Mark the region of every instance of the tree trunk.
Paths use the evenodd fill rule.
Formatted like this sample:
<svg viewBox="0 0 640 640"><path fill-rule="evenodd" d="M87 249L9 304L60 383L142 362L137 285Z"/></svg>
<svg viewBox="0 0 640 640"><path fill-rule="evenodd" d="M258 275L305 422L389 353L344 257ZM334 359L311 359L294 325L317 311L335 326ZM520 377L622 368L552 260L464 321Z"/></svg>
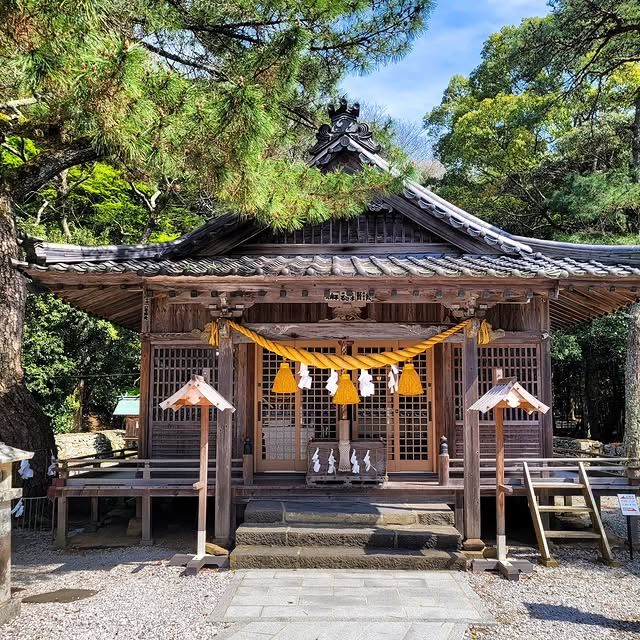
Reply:
<svg viewBox="0 0 640 640"><path fill-rule="evenodd" d="M632 166L636 174L636 180L640 182L640 91L637 92L635 100L635 109L634 120L631 128L632 130Z"/></svg>
<svg viewBox="0 0 640 640"><path fill-rule="evenodd" d="M625 384L626 388L625 399L625 427L624 442L626 454L629 458L640 458L640 303L634 303L629 310L629 332L625 372ZM640 469L628 469L628 476L635 478L640 478Z"/></svg>
<svg viewBox="0 0 640 640"><path fill-rule="evenodd" d="M12 202L8 196L0 193L0 442L36 453L31 465L34 471L34 477L24 482L25 495L42 495L46 492L48 481L46 472L51 454L55 452L55 443L49 420L26 388L21 363L21 351L26 293L25 277L16 270L11 260L19 260L19 248L17 244Z"/></svg>

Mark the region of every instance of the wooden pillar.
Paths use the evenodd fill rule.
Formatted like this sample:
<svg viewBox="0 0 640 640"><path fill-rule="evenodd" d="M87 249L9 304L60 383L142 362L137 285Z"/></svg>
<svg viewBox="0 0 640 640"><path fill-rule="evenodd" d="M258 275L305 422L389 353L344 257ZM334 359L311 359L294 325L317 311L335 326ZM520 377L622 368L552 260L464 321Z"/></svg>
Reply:
<svg viewBox="0 0 640 640"><path fill-rule="evenodd" d="M235 386L234 386L236 401L234 405L236 409L234 417L236 426L237 436L233 444L232 450L239 452L243 452L244 444L247 438L252 439L253 428L248 422L248 408L253 399L249 391L248 362L249 344L238 344L235 348L236 352L235 381Z"/></svg>
<svg viewBox="0 0 640 640"><path fill-rule="evenodd" d="M151 447L151 440L149 420L150 390L151 369L152 365L152 347L150 341L152 305L152 297L150 292L145 286L143 292L141 327L141 345L139 423L138 436L138 455L141 459L150 457Z"/></svg>
<svg viewBox="0 0 640 640"><path fill-rule="evenodd" d="M496 407L495 412L496 462L496 537L497 559L504 562L507 558L506 534L505 495L504 485L505 481L505 463L504 428L503 419L504 409L500 407Z"/></svg>
<svg viewBox="0 0 640 640"><path fill-rule="evenodd" d="M230 543L231 535L231 501L232 427L232 412L227 410L218 412L217 425L216 452L216 481L215 504L215 533L216 541L225 547ZM233 405L233 346L231 334L226 322L221 322L220 327L218 366L218 392Z"/></svg>
<svg viewBox="0 0 640 640"><path fill-rule="evenodd" d="M57 503L57 523L55 545L58 548L65 548L67 543L67 520L68 498L62 496L58 496L56 501Z"/></svg>
<svg viewBox="0 0 640 640"><path fill-rule="evenodd" d="M99 497L91 497L90 500L91 512L90 519L92 524L97 525L99 521Z"/></svg>
<svg viewBox="0 0 640 640"><path fill-rule="evenodd" d="M467 410L478 398L478 350L477 337L479 322L474 320L465 330L462 354L463 378L464 448L464 536L465 540L463 548L468 551L481 551L485 546L481 539L480 477L480 449L479 416L478 412Z"/></svg>
<svg viewBox="0 0 640 640"><path fill-rule="evenodd" d="M150 545L153 543L152 534L152 526L151 503L152 499L150 494L146 494L142 497L141 504L142 508L141 519L141 544L146 545Z"/></svg>
<svg viewBox="0 0 640 640"><path fill-rule="evenodd" d="M540 328L543 336L540 345L540 400L549 407L552 407L551 347L549 302L548 298L536 298L539 309ZM543 457L553 457L553 411L551 410L541 416Z"/></svg>
<svg viewBox="0 0 640 640"><path fill-rule="evenodd" d="M140 504L141 508L141 544L148 545L152 544L152 528L151 495L147 491L141 498ZM148 482L151 480L150 462L146 461L143 468L143 479Z"/></svg>
<svg viewBox="0 0 640 640"><path fill-rule="evenodd" d="M138 456L142 458L149 458L151 453L149 426L150 382L150 378L152 362L151 353L152 346L149 340L148 336L142 336L141 340L140 381L139 425L138 436Z"/></svg>
<svg viewBox="0 0 640 640"><path fill-rule="evenodd" d="M452 452L455 458L455 429L454 410L453 373L451 345L441 344L435 346L433 350L434 356L433 372L434 398L435 402L434 413L436 441L444 437L453 448Z"/></svg>

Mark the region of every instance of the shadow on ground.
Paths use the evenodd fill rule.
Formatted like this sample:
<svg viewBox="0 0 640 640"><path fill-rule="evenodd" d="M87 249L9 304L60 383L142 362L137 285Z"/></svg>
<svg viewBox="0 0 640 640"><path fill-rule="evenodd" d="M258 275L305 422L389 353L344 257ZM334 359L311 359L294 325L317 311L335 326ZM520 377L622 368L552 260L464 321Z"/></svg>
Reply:
<svg viewBox="0 0 640 640"><path fill-rule="evenodd" d="M640 621L636 621L615 619L596 613L583 611L575 607L540 603L525 603L531 617L542 620L594 626L622 631L626 631L634 633L640 633Z"/></svg>

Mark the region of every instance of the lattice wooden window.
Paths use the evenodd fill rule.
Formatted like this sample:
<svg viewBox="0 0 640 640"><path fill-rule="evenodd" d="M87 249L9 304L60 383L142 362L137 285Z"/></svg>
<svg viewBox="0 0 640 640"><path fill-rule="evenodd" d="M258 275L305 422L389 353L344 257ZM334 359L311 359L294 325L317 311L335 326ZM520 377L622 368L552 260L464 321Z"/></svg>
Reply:
<svg viewBox="0 0 640 640"><path fill-rule="evenodd" d="M361 399L361 401L355 408L355 432L358 439L381 439L385 441L387 446L387 459L392 462L395 458L394 434L395 416L393 398L388 390L387 381L388 368L370 369L375 387L375 395ZM393 348L393 345L381 346L369 346L357 345L355 352L362 354L380 353ZM355 384L360 371L355 371L353 376Z"/></svg>
<svg viewBox="0 0 640 640"><path fill-rule="evenodd" d="M337 406L332 403L330 394L325 388L325 381L329 374L327 370L309 367L309 371L313 381L312 389L306 389L297 395L299 408L300 440L299 459L307 461L307 444L312 438L323 439L335 439L337 435ZM313 346L295 343L309 351L326 354L335 354L337 349L333 346ZM299 370L299 364L296 368L296 375Z"/></svg>
<svg viewBox="0 0 640 640"><path fill-rule="evenodd" d="M540 353L538 344L528 345L501 345L480 347L478 355L478 395L482 395L492 386L494 369L501 368L506 377L515 377L529 392L538 397L540 393ZM507 457L533 457L542 455L542 425L540 416L536 413L529 415L521 410L511 409L505 411L505 445ZM454 401L455 431L455 442L451 449L455 457L463 457L463 423L464 419L462 369L462 348L456 345L453 349ZM495 429L493 411L480 416L480 441L482 457L493 457L495 453Z"/></svg>
<svg viewBox="0 0 640 640"><path fill-rule="evenodd" d="M421 396L398 396L399 412L399 460L404 461L426 461L429 457L429 433L432 413L431 409L428 369L428 353L424 353L413 359L414 366L420 377L425 391Z"/></svg>
<svg viewBox="0 0 640 640"><path fill-rule="evenodd" d="M201 346L154 346L152 357L150 408L150 452L152 457L172 458L176 457L197 458L199 454L200 428L200 408L183 408L176 412L172 410L163 411L158 404L174 393L195 374L200 375L206 373L213 386L217 385L216 351L212 348ZM217 412L210 409L210 457L215 460L216 426Z"/></svg>
<svg viewBox="0 0 640 640"><path fill-rule="evenodd" d="M372 370L376 392L374 396L362 399L355 409L355 432L358 438L382 438L387 442L388 471L428 471L432 466L431 454L432 408L431 368L432 356L431 352L426 352L412 360L421 378L425 393L420 396L410 397L389 393L387 383L388 367ZM363 343L354 345L354 353L377 353L398 348L405 345L396 341L391 341L384 344L375 345Z"/></svg>
<svg viewBox="0 0 640 640"><path fill-rule="evenodd" d="M302 229L290 232L284 231L280 232L268 231L264 232L252 240L251 244L367 244L390 243L426 243L441 242L440 238L435 238L430 232L410 221L401 214L394 212L369 212L357 217L344 220L331 220L319 225L308 226Z"/></svg>
<svg viewBox="0 0 640 640"><path fill-rule="evenodd" d="M258 350L257 367L258 391L258 417L256 440L259 445L260 456L258 469L267 470L306 470L307 443L313 438L336 439L337 410L324 386L328 372L310 367L313 384L312 388L295 394L275 394L271 392L273 381L282 361L281 357L266 350ZM301 342L294 343L310 351L326 353L336 353L335 345L311 345ZM296 365L295 369L296 379L300 367Z"/></svg>
<svg viewBox="0 0 640 640"><path fill-rule="evenodd" d="M501 368L506 377L515 377L524 388L535 396L539 398L539 353L537 345L500 346L479 347L478 352L478 392L480 397L489 390L493 381L493 373L496 368ZM453 350L454 368L454 401L456 421L463 422L462 350L456 345ZM539 419L536 414L528 415L524 411L516 409L505 410L505 422L523 422L528 423L535 422ZM493 411L479 417L482 422L494 422Z"/></svg>
<svg viewBox="0 0 640 640"><path fill-rule="evenodd" d="M263 461L293 461L296 457L296 438L295 434L296 414L296 394L275 394L271 392L273 381L283 359L279 356L269 351L259 349L258 368L259 412L259 438L256 443Z"/></svg>

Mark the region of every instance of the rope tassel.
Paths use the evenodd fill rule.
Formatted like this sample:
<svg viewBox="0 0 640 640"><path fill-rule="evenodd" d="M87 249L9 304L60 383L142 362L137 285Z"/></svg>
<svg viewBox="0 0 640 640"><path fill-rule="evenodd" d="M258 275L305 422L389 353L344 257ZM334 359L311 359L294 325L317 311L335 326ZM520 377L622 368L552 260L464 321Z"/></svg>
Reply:
<svg viewBox="0 0 640 640"><path fill-rule="evenodd" d="M273 382L272 389L272 393L287 394L291 394L296 392L298 388L292 371L288 362L282 362Z"/></svg>
<svg viewBox="0 0 640 640"><path fill-rule="evenodd" d="M338 405L351 404L356 404L360 402L360 398L350 375L344 372L340 377L337 390L333 398L333 402Z"/></svg>
<svg viewBox="0 0 640 640"><path fill-rule="evenodd" d="M423 388L420 377L413 364L410 362L403 367L398 384L398 394L406 396L414 396L423 394Z"/></svg>

